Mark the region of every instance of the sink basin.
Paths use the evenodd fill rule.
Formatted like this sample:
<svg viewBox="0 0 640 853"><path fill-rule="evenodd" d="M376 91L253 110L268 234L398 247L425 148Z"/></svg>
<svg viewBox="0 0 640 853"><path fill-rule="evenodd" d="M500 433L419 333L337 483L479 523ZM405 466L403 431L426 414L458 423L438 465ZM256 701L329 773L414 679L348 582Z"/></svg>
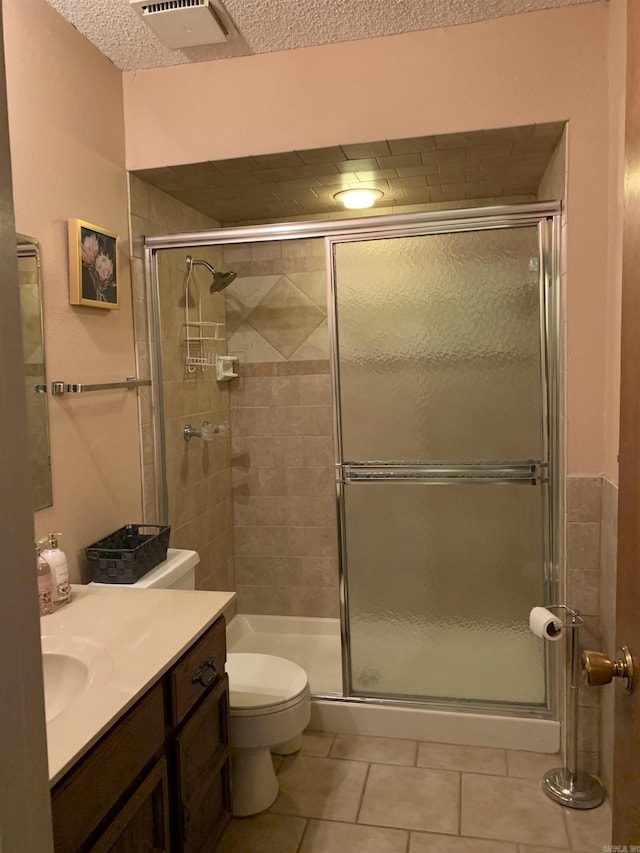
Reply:
<svg viewBox="0 0 640 853"><path fill-rule="evenodd" d="M69 708L78 698L91 696L96 689L100 690L110 681L113 671L113 660L105 647L91 639L79 636L61 636L49 635L41 637L46 724L49 724Z"/></svg>
<svg viewBox="0 0 640 853"><path fill-rule="evenodd" d="M89 682L89 669L86 663L76 657L66 654L47 652L43 653L43 669L45 704L45 714L47 723L64 711L87 686Z"/></svg>

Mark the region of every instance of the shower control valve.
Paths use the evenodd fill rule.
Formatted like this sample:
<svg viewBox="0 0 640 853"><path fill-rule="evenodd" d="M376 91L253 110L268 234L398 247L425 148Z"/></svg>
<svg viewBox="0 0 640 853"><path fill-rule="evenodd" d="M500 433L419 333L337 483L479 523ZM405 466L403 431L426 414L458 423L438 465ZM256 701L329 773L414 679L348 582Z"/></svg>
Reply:
<svg viewBox="0 0 640 853"><path fill-rule="evenodd" d="M601 686L609 683L615 678L622 678L626 680L626 692L632 693L634 685L634 667L633 658L627 646L623 646L617 651L617 660L612 660L604 653L586 650L581 654L581 667L584 680L588 686Z"/></svg>

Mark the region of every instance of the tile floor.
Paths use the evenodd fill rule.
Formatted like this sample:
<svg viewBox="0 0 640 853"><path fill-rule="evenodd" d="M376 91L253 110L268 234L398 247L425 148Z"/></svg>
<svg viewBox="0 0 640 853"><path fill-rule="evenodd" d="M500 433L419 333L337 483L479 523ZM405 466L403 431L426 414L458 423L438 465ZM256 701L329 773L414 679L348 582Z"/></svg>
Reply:
<svg viewBox="0 0 640 853"><path fill-rule="evenodd" d="M608 803L592 811L567 810L552 802L541 791L541 773L560 763L558 757L543 754L372 737L306 732L300 753L284 758L274 757L281 791L274 805L264 814L232 821L218 849L220 853L557 853L562 850L601 853L604 845L610 844L610 809Z"/></svg>

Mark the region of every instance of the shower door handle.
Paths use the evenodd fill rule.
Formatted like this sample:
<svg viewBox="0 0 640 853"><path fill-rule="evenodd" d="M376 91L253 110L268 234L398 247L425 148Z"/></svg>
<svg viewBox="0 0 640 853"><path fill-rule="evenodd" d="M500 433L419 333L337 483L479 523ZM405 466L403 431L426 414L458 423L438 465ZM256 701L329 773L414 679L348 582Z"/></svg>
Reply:
<svg viewBox="0 0 640 853"><path fill-rule="evenodd" d="M455 463L375 462L349 462L336 465L337 473L337 481L343 485L349 485L356 482L406 482L436 485L466 484L489 485L538 485L548 482L548 463L538 460L528 460L523 462L483 463L459 464Z"/></svg>

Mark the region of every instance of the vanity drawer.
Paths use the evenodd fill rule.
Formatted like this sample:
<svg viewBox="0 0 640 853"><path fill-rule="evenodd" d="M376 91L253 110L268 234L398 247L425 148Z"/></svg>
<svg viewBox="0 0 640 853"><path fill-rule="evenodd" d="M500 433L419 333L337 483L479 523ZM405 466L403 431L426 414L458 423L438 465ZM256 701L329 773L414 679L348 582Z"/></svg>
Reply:
<svg viewBox="0 0 640 853"><path fill-rule="evenodd" d="M84 848L84 843L109 813L121 796L149 763L164 748L165 732L163 694L162 684L158 684L124 717L52 791L52 810L55 853L76 853Z"/></svg>
<svg viewBox="0 0 640 853"><path fill-rule="evenodd" d="M173 728L182 721L192 707L203 695L207 688L218 682L225 672L226 648L225 621L221 616L173 668L170 673L171 697L171 724Z"/></svg>

